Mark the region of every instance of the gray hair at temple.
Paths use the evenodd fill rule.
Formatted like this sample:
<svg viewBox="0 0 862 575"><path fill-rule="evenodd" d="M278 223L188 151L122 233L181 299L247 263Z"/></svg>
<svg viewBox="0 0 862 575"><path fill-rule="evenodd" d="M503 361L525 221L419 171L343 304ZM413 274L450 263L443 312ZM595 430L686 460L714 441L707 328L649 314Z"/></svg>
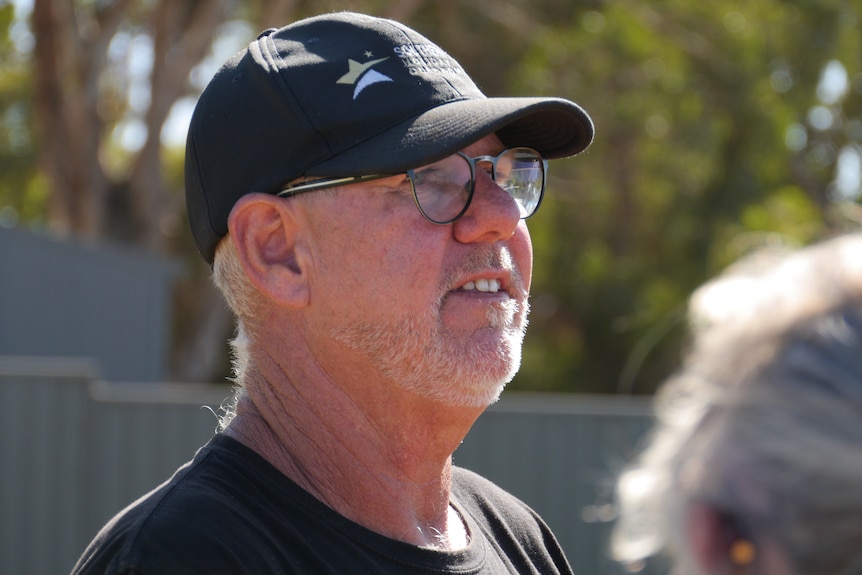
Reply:
<svg viewBox="0 0 862 575"><path fill-rule="evenodd" d="M747 258L695 292L689 303L693 337L684 365L655 395L656 425L637 463L621 475L618 484L619 516L611 542L614 557L635 569L653 555L668 557L675 572L690 575L733 572L766 573L769 554L780 556L783 571L799 574L862 574L862 303L862 234L850 234L790 253L763 253ZM699 509L706 508L720 521L719 538L704 545L692 523Z"/></svg>

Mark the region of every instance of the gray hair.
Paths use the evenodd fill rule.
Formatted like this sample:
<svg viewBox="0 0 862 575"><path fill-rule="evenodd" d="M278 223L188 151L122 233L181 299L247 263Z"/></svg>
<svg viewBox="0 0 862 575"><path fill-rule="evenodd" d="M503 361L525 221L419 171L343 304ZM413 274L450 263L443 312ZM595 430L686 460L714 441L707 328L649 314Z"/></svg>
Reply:
<svg viewBox="0 0 862 575"><path fill-rule="evenodd" d="M695 292L689 304L694 340L682 368L662 386L655 399L656 425L639 460L621 476L618 485L619 518L612 537L612 551L618 560L637 563L662 552L670 557L678 571L701 573L692 558L686 533L687 512L692 504L707 504L744 525L756 543L758 535L773 539L796 572L845 575L862 573L862 403L862 234L852 234L782 256L749 258Z"/></svg>
<svg viewBox="0 0 862 575"><path fill-rule="evenodd" d="M236 334L231 340L234 393L221 407L222 414L219 424L219 431L224 430L236 414L237 404L245 394L245 384L252 366L251 345L256 333L255 319L262 305L261 295L244 272L234 243L229 233L218 244L214 259L212 280L221 292L236 319Z"/></svg>
<svg viewBox="0 0 862 575"><path fill-rule="evenodd" d="M219 430L224 430L236 414L237 405L246 395L246 388L254 374L254 360L252 351L265 314L266 303L263 296L246 274L242 266L237 248L229 232L219 241L214 254L212 279L216 287L220 290L236 320L236 332L231 341L234 393L221 407L223 415L220 419ZM301 202L312 202L320 198L335 196L340 188L332 188L301 196ZM300 178L290 183L302 183L310 179Z"/></svg>

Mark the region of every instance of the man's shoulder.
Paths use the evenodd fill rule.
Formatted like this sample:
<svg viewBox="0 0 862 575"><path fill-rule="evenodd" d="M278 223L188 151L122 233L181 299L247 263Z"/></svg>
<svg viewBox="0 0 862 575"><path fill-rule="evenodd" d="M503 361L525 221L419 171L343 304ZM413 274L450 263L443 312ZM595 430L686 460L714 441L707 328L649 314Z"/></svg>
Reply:
<svg viewBox="0 0 862 575"><path fill-rule="evenodd" d="M241 514L245 511L244 506L255 502L255 498L248 496L249 490L262 490L261 483L266 484L269 465L261 458L237 442L224 436L217 436L199 451L192 460L179 468L170 479L121 511L106 527L121 530L125 527L135 532L154 530L161 532L175 530L183 530L190 524L209 527L214 532L228 515Z"/></svg>
<svg viewBox="0 0 862 575"><path fill-rule="evenodd" d="M473 471L460 467L454 466L452 472L452 490L456 498L492 505L520 508L526 512L532 512L528 506L514 495L492 481Z"/></svg>
<svg viewBox="0 0 862 575"><path fill-rule="evenodd" d="M507 556L516 566L518 572L529 572L556 573L571 573L571 569L551 530L538 514L526 503L486 478L466 469L454 467L452 486L453 503L475 523L501 555Z"/></svg>
<svg viewBox="0 0 862 575"><path fill-rule="evenodd" d="M253 499L247 490L257 491L252 482L242 482L243 478L261 477L247 468L239 469L233 458L246 459L245 464L255 464L254 458L250 458L232 442L218 437L198 452L194 459L182 467L166 482L127 507L105 525L84 553L73 573L130 573L171 572L171 562L187 567L191 564L198 566L190 572L207 572L209 568L221 569L232 560L228 553L238 545L237 533L254 532L254 525L243 525L249 521L248 505ZM227 475L236 475L228 480Z"/></svg>
<svg viewBox="0 0 862 575"><path fill-rule="evenodd" d="M488 479L474 472L461 468L453 468L453 501L460 506L476 521L485 528L495 533L496 537L512 538L523 542L546 538L550 530L542 518L525 502Z"/></svg>

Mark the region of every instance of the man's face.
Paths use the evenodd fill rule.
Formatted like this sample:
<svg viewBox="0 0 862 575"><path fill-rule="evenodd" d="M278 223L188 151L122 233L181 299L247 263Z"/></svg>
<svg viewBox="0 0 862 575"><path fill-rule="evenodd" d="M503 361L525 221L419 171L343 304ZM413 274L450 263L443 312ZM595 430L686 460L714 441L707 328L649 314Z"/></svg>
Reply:
<svg viewBox="0 0 862 575"><path fill-rule="evenodd" d="M464 217L449 225L436 225L424 219L415 205L408 183L401 177L345 187L329 194L310 194L306 212L312 232L315 273L311 280L311 304L316 328L346 351L336 362L356 358L406 390L453 405L477 407L492 403L519 368L524 330L526 326L532 261L531 240L514 200L491 180L487 172L477 168L474 197ZM489 136L463 150L468 156L495 155L505 148L495 136Z"/></svg>

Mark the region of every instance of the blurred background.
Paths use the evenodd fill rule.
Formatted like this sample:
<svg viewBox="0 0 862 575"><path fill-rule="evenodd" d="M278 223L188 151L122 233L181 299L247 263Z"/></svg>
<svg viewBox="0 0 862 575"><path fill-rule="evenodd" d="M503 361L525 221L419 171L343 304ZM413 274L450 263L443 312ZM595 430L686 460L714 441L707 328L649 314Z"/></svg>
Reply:
<svg viewBox="0 0 862 575"><path fill-rule="evenodd" d="M176 381L223 381L229 370L225 342L232 329L230 318L208 282L208 269L195 252L185 222L182 171L185 130L197 95L220 64L264 29L325 11L349 9L400 19L436 41L458 59L488 95L559 95L583 104L596 122L596 142L584 156L553 163L547 202L531 222L536 258L532 314L522 370L511 389L576 392L649 394L677 363L684 332L683 305L691 289L751 248L777 242L803 244L858 224L862 141L862 41L859 3L846 0L664 1L459 0L337 1L313 0L0 0L0 225L135 249L174 262L166 376Z"/></svg>
<svg viewBox="0 0 862 575"><path fill-rule="evenodd" d="M215 420L198 409L228 394L230 317L194 247L184 219L183 158L186 128L197 96L219 65L263 30L323 12L346 9L395 18L421 31L457 59L487 95L544 95L569 97L589 111L596 125L596 143L580 157L553 162L545 205L530 222L535 252L532 311L522 368L509 390L546 393L545 399L505 404L497 411L534 418L515 439L534 436L549 460L529 463L540 474L543 502L520 490L536 486L515 454L536 458L535 442L499 455L487 474L540 508L560 509L559 489L582 489L571 513L590 524L610 522L609 476L624 462L648 420L648 397L677 364L686 344L685 304L690 291L742 255L765 246L806 244L862 225L862 5L851 0L655 0L352 0L0 0L0 357L5 386L2 504L28 510L15 489L29 489L35 505L60 487L33 484L32 477L63 478L53 466L58 436L70 442L64 453L84 453L65 492L88 493L77 505L90 508L77 539L66 542L65 562L122 503L166 475L212 432ZM204 417L192 433L168 425L149 433L158 415L128 415L129 405L159 405ZM38 387L45 436L37 449L19 447ZM577 471L548 446L561 439L571 451L575 432L592 455ZM181 434L184 447L135 473L144 453ZM123 486L109 503L87 503L107 490L92 486L105 469L113 469L109 484ZM172 391L149 396L130 382L148 382L160 390L170 381ZM39 356L95 359L91 363L20 360ZM578 558L583 573L613 572L605 560L602 568ZM539 429L565 411L571 427ZM14 548L12 519L2 525L7 551ZM615 418L576 431L586 415ZM475 441L499 441L500 436L478 427ZM52 388L61 374L81 385L70 387ZM40 523L16 532L47 537ZM140 428L125 444L118 438L139 420ZM130 384L120 390L97 387L103 380ZM464 460L484 452L465 443ZM43 572L21 559L22 572ZM80 445L99 440L102 447L88 451Z"/></svg>

